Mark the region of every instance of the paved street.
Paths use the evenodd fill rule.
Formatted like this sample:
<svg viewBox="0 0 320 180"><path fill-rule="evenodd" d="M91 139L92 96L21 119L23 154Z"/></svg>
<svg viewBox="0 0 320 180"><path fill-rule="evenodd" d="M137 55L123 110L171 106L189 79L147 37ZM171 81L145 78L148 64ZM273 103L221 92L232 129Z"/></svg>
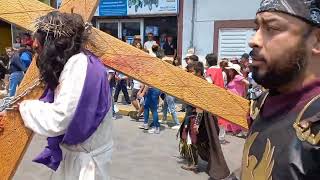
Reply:
<svg viewBox="0 0 320 180"><path fill-rule="evenodd" d="M111 167L110 173L113 180L139 180L143 179L150 180L207 180L208 178L207 174L203 172L196 174L182 170L180 167L182 163L178 156L178 142L176 139L176 131L163 127L160 135L150 135L137 128L139 123L132 121L127 117L123 117L114 121L114 137L115 143L112 166ZM51 172L46 168L37 164L31 162L31 159L37 155L46 144L44 137L35 136L13 180L43 180L50 179ZM229 136L226 139L231 143L227 145L223 145L223 149L229 166L232 171L239 168L241 163L241 157L244 140ZM201 161L201 167L205 167L205 163Z"/></svg>

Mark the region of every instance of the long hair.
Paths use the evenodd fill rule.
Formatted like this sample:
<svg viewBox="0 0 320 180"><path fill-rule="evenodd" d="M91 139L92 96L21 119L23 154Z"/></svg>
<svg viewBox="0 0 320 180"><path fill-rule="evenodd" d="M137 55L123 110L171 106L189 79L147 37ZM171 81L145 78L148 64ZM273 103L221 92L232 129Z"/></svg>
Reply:
<svg viewBox="0 0 320 180"><path fill-rule="evenodd" d="M201 77L204 77L204 66L202 62L198 61L197 61L195 62L194 63L194 68L195 74Z"/></svg>
<svg viewBox="0 0 320 180"><path fill-rule="evenodd" d="M228 69L227 80L228 85L231 81L233 81L237 74L238 76L239 74L236 70L232 69ZM230 74L231 70L233 72L231 76Z"/></svg>
<svg viewBox="0 0 320 180"><path fill-rule="evenodd" d="M37 26L37 30L34 35L35 39L39 42L41 48L37 49L36 50L38 54L36 64L39 69L40 73L42 79L50 89L54 89L58 86L59 82L59 78L62 71L69 58L76 54L77 54L84 50L84 45L88 37L85 29L85 25L83 20L81 16L77 14L73 14L61 13L57 11L48 13L46 16L39 18Z"/></svg>
<svg viewBox="0 0 320 180"><path fill-rule="evenodd" d="M132 44L132 46L133 46L142 50L143 48L143 46L141 42L137 42L135 40ZM137 46L140 45L140 47Z"/></svg>

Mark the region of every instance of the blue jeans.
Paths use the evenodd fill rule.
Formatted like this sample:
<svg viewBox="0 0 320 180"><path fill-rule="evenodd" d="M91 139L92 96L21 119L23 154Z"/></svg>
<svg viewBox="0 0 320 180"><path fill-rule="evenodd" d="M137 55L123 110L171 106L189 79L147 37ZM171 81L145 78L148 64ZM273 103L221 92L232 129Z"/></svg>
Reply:
<svg viewBox="0 0 320 180"><path fill-rule="evenodd" d="M21 82L24 76L24 73L22 71L18 71L16 72L15 72L10 75L9 82L9 95L10 97L15 96L16 91L17 87Z"/></svg>
<svg viewBox="0 0 320 180"><path fill-rule="evenodd" d="M163 114L163 120L166 121L167 119L167 115L168 109L171 114L174 122L175 122L175 125L180 125L180 124L177 117L175 101L174 97L167 95L166 96L164 101Z"/></svg>
<svg viewBox="0 0 320 180"><path fill-rule="evenodd" d="M151 110L153 117L153 126L157 128L160 127L159 119L157 109L158 109L158 105L159 101L160 91L157 89L153 88L149 88L149 89L146 96L145 95L144 113L144 123L147 124L148 124L149 116L149 111Z"/></svg>

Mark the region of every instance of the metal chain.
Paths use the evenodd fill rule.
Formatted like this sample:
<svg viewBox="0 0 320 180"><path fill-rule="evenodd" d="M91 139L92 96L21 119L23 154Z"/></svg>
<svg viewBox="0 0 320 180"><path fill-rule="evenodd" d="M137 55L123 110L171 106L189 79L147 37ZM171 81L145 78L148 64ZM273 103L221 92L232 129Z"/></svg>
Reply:
<svg viewBox="0 0 320 180"><path fill-rule="evenodd" d="M4 110L13 110L12 106L24 97L30 93L33 89L41 84L41 79L36 79L33 83L33 85L24 90L22 93L14 97L8 97L4 98L2 104L0 106L0 112Z"/></svg>

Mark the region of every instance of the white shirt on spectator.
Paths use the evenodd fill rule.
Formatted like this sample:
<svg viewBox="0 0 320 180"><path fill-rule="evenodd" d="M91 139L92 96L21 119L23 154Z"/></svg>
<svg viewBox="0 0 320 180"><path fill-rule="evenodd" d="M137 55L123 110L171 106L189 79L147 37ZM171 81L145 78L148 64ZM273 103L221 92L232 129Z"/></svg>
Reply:
<svg viewBox="0 0 320 180"><path fill-rule="evenodd" d="M151 51L152 53L152 47L153 45L157 45L156 41L148 41L144 43L144 49L149 50L149 53Z"/></svg>
<svg viewBox="0 0 320 180"><path fill-rule="evenodd" d="M141 87L140 88L141 84L139 81L135 80L133 80L133 85L134 83L133 88L134 89L140 89Z"/></svg>

